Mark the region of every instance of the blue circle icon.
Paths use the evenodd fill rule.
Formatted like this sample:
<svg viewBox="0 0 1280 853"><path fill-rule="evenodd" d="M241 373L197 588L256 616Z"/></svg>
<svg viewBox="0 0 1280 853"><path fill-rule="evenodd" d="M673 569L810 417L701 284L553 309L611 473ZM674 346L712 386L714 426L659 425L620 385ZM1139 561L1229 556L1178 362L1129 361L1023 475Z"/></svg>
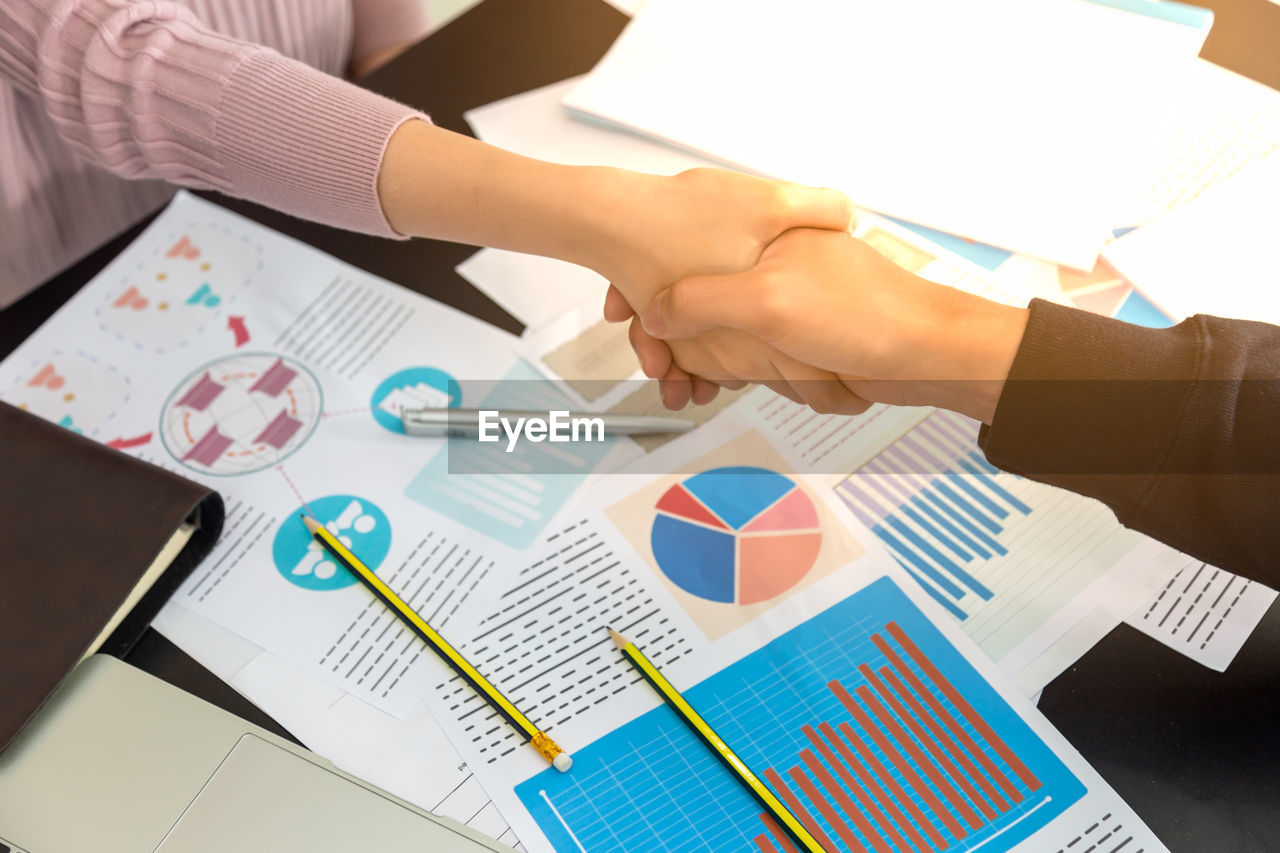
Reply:
<svg viewBox="0 0 1280 853"><path fill-rule="evenodd" d="M357 579L315 541L301 520L301 514L308 510L369 568L376 571L389 552L391 541L390 523L382 510L368 500L348 495L331 495L310 502L290 515L277 531L272 548L273 560L279 572L290 582L305 589L320 591L340 589L357 583Z"/></svg>
<svg viewBox="0 0 1280 853"><path fill-rule="evenodd" d="M378 424L392 432L404 434L399 412L404 408L455 408L460 405L462 396L460 387L450 374L435 367L414 367L397 372L386 379L375 389L370 402L373 415Z"/></svg>

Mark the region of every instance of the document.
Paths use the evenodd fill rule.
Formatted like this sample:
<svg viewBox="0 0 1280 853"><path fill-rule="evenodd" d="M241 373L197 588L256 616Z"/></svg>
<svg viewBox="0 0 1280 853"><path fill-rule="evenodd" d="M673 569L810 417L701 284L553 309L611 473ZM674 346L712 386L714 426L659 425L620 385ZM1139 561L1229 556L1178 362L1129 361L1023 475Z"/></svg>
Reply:
<svg viewBox="0 0 1280 853"><path fill-rule="evenodd" d="M1276 288L1274 238L1276 222L1280 221L1280 150L1276 150L1178 208L1115 241L1104 251L1104 257L1154 304L1177 321L1196 313L1280 323L1280 293Z"/></svg>
<svg viewBox="0 0 1280 853"><path fill-rule="evenodd" d="M535 540L605 450L584 444L575 453L582 472L541 476L507 469L444 481L437 474L449 464L445 440L405 436L398 420L399 405L424 402L474 406L490 403L493 388L531 390L542 383L519 381L534 374L516 364L513 337L466 315L384 281L192 196L181 193L144 233L0 366L0 397L66 427L219 490L227 502L223 537L173 598L181 605L396 717L412 711L439 664L381 604L316 546L299 517L309 511L345 541L404 598L442 629L501 563Z"/></svg>
<svg viewBox="0 0 1280 853"><path fill-rule="evenodd" d="M1188 558L1183 568L1125 620L1127 624L1204 665L1221 672L1225 670L1276 599L1277 591L1263 584Z"/></svg>
<svg viewBox="0 0 1280 853"><path fill-rule="evenodd" d="M836 523L837 499L833 491L787 473L779 450L749 427L732 436L692 433L654 452L668 474L626 473L595 480L577 505L589 510L530 555L487 614L460 633L463 654L487 662L490 680L575 757L570 773L555 772L456 678L442 679L427 702L529 851L694 849L787 850L785 839L701 744L688 733L614 648L606 629L618 629L638 645L828 849L944 849L1039 850L1096 846L1164 850L1141 822L932 601L924 598L869 531Z"/></svg>
<svg viewBox="0 0 1280 853"><path fill-rule="evenodd" d="M1232 177L1242 169L1280 148L1280 91L1199 58L1178 94L1179 102L1173 131L1162 138L1158 147L1151 154L1142 208L1129 220L1116 224L1137 226L1193 200L1210 188Z"/></svg>
<svg viewBox="0 0 1280 853"><path fill-rule="evenodd" d="M1177 4L994 0L959 4L937 0L879 3L872 0L797 0L781 6L761 0L650 0L583 83L564 102L575 114L619 126L753 172L846 191L860 207L1088 271L1119 216L1142 190L1137 175L1166 123L1175 81L1186 74L1208 31L1210 13Z"/></svg>
<svg viewBox="0 0 1280 853"><path fill-rule="evenodd" d="M977 446L978 423L950 412L938 410L846 478L836 489L850 512L883 542L897 562L1027 694L1036 693L1076 660L1185 565L1186 556L1120 525L1107 507L1095 501L992 468Z"/></svg>

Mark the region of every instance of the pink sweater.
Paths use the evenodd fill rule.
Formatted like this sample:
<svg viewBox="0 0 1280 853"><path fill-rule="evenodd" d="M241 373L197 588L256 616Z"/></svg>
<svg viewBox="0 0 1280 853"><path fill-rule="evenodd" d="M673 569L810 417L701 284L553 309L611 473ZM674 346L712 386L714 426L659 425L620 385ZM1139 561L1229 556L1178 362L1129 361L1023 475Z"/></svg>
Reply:
<svg viewBox="0 0 1280 853"><path fill-rule="evenodd" d="M0 0L0 306L5 305L163 203L171 192L170 184L219 191L253 200L299 216L373 234L396 236L383 216L376 193L376 178L384 147L394 129L417 112L338 79L352 53L420 35L426 29L420 4L412 0L23 0Z"/></svg>

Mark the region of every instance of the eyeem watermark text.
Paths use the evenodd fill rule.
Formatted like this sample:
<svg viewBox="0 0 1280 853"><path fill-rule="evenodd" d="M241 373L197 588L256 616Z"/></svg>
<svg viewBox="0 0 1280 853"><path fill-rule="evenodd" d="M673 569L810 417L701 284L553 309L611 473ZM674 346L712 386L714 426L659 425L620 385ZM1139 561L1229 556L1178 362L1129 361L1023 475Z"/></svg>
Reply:
<svg viewBox="0 0 1280 853"><path fill-rule="evenodd" d="M512 453L521 439L537 443L544 441L555 443L580 442L601 442L605 440L605 421L599 417L571 417L567 410L550 410L546 419L539 417L518 417L513 420L503 416L496 410L480 410L478 418L478 441L483 442L500 442L505 434L506 443L505 452Z"/></svg>

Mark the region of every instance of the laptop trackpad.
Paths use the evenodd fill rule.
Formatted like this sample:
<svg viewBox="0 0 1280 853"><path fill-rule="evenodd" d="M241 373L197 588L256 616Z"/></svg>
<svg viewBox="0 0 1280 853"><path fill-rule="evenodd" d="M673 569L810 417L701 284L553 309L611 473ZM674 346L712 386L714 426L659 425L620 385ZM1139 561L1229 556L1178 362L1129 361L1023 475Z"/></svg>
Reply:
<svg viewBox="0 0 1280 853"><path fill-rule="evenodd" d="M329 770L247 733L243 736L156 849L156 853L223 853L228 850L313 851L400 850L474 851L483 849L471 840Z"/></svg>

